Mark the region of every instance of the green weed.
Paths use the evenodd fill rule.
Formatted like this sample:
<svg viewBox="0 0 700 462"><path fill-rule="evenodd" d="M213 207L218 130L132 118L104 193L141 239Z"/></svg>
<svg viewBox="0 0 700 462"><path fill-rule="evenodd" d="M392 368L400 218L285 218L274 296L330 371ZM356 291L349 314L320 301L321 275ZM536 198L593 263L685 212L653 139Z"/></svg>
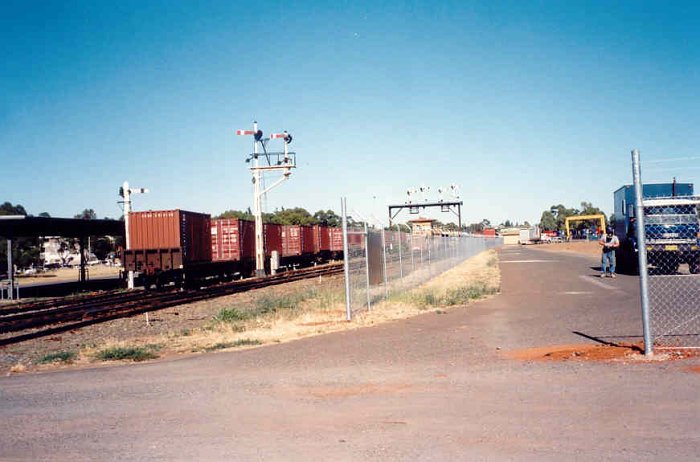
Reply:
<svg viewBox="0 0 700 462"><path fill-rule="evenodd" d="M208 352L213 351L241 346L258 345L262 344L262 342L256 339L241 339L231 342L220 342L208 347L203 350Z"/></svg>
<svg viewBox="0 0 700 462"><path fill-rule="evenodd" d="M101 360L105 361L110 360L131 360L137 362L156 358L159 356L154 352L159 350L161 346L152 344L141 347L113 347L102 350L97 353L96 357Z"/></svg>
<svg viewBox="0 0 700 462"><path fill-rule="evenodd" d="M58 352L50 353L45 355L36 361L36 364L44 364L58 362L71 362L77 358L77 353L72 351L60 351Z"/></svg>
<svg viewBox="0 0 700 462"><path fill-rule="evenodd" d="M234 323L244 321L250 317L248 314L240 311L237 308L234 307L230 308L222 308L219 312L214 318L215 322L228 323Z"/></svg>

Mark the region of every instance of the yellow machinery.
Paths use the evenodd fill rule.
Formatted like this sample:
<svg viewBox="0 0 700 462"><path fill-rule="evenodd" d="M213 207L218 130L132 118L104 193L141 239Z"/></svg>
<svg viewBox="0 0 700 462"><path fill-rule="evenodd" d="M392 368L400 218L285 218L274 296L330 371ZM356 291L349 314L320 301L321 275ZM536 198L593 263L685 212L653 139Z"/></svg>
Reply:
<svg viewBox="0 0 700 462"><path fill-rule="evenodd" d="M599 220L601 232L605 232L605 216L602 214L596 214L594 215L588 215L570 216L565 218L565 228L567 240L570 238L570 228L569 226L570 222L578 221L593 220Z"/></svg>

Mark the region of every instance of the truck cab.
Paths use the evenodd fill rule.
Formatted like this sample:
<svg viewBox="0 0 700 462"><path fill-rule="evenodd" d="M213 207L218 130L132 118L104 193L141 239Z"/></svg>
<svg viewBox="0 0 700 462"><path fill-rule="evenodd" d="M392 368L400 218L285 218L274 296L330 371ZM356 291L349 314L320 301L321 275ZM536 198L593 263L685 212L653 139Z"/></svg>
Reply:
<svg viewBox="0 0 700 462"><path fill-rule="evenodd" d="M698 246L700 227L698 223L698 211L697 202L693 197L693 183L668 183L643 185L643 195L645 215L645 232L648 263L654 272L675 274L681 264L687 263L691 273L696 274L700 269L700 253ZM621 243L617 253L618 265L622 271L636 272L638 268L636 233L636 204L633 185L626 185L614 192L615 231Z"/></svg>

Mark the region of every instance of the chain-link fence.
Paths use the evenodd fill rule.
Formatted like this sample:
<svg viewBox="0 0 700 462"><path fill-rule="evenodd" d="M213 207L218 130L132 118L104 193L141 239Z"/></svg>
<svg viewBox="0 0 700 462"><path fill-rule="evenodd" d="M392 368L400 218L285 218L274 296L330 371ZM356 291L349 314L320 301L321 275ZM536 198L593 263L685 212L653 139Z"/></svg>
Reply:
<svg viewBox="0 0 700 462"><path fill-rule="evenodd" d="M624 198L620 192L622 219L629 223L623 242L632 242L637 253L640 279L645 345L645 352L650 355L654 348L700 348L700 217L698 213L700 208L700 196L694 196L693 183L676 183L642 184L639 151L632 152L634 180L634 197Z"/></svg>
<svg viewBox="0 0 700 462"><path fill-rule="evenodd" d="M346 228L347 256L345 276L346 280L346 290L349 302L347 315L350 319L354 313L372 309L374 304L395 292L415 287L487 249L502 245L502 239L482 236L472 236L457 232L449 233L440 233L433 231L417 233L405 224L393 225L391 229L369 228L365 225L357 226L349 223Z"/></svg>
<svg viewBox="0 0 700 462"><path fill-rule="evenodd" d="M698 245L698 221L697 204L700 200L692 197L671 197L644 200L644 229L647 258L649 306L651 325L652 342L656 347L700 347L700 256Z"/></svg>

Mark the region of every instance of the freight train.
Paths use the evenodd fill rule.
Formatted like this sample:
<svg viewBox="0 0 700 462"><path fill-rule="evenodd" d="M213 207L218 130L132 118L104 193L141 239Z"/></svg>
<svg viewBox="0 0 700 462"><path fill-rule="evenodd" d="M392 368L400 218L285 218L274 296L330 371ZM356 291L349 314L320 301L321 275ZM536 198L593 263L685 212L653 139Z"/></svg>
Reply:
<svg viewBox="0 0 700 462"><path fill-rule="evenodd" d="M123 251L122 260L126 271L134 271L137 277L137 284L142 285L147 289L154 285L158 287L173 283L177 286L195 287L207 283L222 282L253 275L255 268L255 225L253 221L238 219L212 219L210 215L180 210L133 212L129 214L128 232L130 239L129 249ZM268 223L263 226L263 243L267 274L278 264L280 270L343 258L343 237L341 228L318 225L281 225ZM355 241L363 239L361 235L351 234L348 239ZM351 242L352 246L362 242Z"/></svg>

